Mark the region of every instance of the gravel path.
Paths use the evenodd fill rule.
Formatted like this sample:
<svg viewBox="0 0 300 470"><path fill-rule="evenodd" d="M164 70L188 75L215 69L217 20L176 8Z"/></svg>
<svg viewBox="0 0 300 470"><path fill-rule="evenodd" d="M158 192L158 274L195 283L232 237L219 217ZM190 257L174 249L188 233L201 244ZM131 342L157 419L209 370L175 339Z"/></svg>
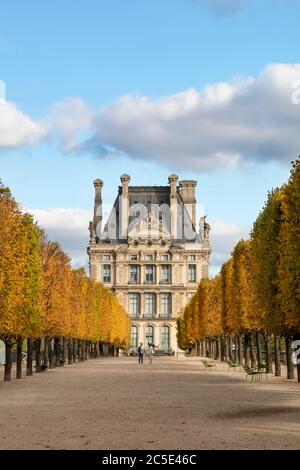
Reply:
<svg viewBox="0 0 300 470"><path fill-rule="evenodd" d="M68 366L9 383L0 383L0 449L204 449L300 449L300 386L294 382L271 377L268 383L245 382L243 372L228 372L224 365L219 365L216 372L202 370L199 358L155 358L152 365L147 364L139 365L135 358L106 358Z"/></svg>

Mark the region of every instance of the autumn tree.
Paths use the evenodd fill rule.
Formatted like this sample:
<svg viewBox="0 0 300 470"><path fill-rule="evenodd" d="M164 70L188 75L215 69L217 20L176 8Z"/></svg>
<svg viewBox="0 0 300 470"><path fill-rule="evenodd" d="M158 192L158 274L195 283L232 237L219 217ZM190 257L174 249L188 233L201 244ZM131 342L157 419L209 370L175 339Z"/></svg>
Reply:
<svg viewBox="0 0 300 470"><path fill-rule="evenodd" d="M279 234L279 274L277 278L276 286L279 290L278 296L280 308L280 327L287 339L288 369L288 378L293 378L293 367L291 357L291 343L292 339L300 339L300 158L292 166L291 174L288 182L283 188L281 201L282 221ZM298 381L300 381L300 366L298 363Z"/></svg>

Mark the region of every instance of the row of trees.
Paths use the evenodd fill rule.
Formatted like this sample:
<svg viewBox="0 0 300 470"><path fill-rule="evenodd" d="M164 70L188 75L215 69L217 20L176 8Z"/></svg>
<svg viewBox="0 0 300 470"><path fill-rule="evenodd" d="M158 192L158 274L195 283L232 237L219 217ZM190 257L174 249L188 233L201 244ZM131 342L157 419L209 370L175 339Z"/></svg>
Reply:
<svg viewBox="0 0 300 470"><path fill-rule="evenodd" d="M130 324L126 313L113 294L106 290L104 286L87 278L84 269L72 270L69 258L61 249L58 243L49 241L30 215L23 212L7 188L0 183L0 339L4 341L6 354L4 378L7 381L11 379L12 349L16 347L17 359L16 378L22 378L22 349L25 342L27 351L27 375L32 375L33 366L32 362L34 350L36 373L47 367L54 367L65 363L83 360L91 356L97 357L101 351L106 352L129 344Z"/></svg>
<svg viewBox="0 0 300 470"><path fill-rule="evenodd" d="M289 181L280 188L270 192L264 207L253 225L250 240L241 240L235 247L229 260L222 266L220 274L211 280L203 280L200 284L197 292L186 307L178 322L178 339L180 347L184 349L192 349L198 353L225 360L231 359L253 366L266 360L267 372L272 372L273 358L275 363L275 375L280 376L281 354L285 350L288 378L294 378L294 370L292 356L292 342L300 338L300 159L293 163ZM298 365L298 381L300 381L300 366Z"/></svg>

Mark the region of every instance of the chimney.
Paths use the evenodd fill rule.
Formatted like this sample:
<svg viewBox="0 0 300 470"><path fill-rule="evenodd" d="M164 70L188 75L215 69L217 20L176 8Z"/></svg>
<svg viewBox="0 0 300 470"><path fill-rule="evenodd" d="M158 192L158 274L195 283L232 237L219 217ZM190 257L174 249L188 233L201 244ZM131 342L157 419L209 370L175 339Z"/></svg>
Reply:
<svg viewBox="0 0 300 470"><path fill-rule="evenodd" d="M196 227L196 205L195 190L197 183L197 181L193 180L183 180L179 182L180 193L185 207L187 211L193 224L194 228Z"/></svg>
<svg viewBox="0 0 300 470"><path fill-rule="evenodd" d="M129 188L130 176L126 174L125 174L120 177L120 178L122 185L122 189L121 196L119 200L119 205L120 219L119 228L121 237L119 238L127 238L128 234L128 230L129 208Z"/></svg>
<svg viewBox="0 0 300 470"><path fill-rule="evenodd" d="M102 215L102 200L101 191L103 186L103 182L101 179L97 179L93 182L95 190L94 207L94 216L93 223L96 236L99 240L101 235Z"/></svg>
<svg viewBox="0 0 300 470"><path fill-rule="evenodd" d="M177 186L178 176L174 174L173 174L168 177L168 179L170 186L170 229L171 235L174 239L178 239L177 232L177 219L178 215L177 210L178 212L177 203Z"/></svg>

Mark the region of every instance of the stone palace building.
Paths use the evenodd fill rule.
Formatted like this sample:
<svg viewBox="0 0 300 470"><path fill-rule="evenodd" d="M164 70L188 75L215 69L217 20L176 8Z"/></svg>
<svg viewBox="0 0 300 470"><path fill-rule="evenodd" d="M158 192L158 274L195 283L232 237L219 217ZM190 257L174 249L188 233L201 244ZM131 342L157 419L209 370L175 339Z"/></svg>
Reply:
<svg viewBox="0 0 300 470"><path fill-rule="evenodd" d="M135 349L141 341L147 349L148 343L153 343L161 350L177 353L176 320L185 305L196 291L199 281L208 276L211 250L209 239L209 226L201 216L198 229L196 221L196 205L195 190L197 182L192 180L178 181L178 175L169 176L169 186L129 186L130 178L127 174L120 176L121 182L116 199L106 224L102 223L102 200L101 191L104 183L99 179L94 180L95 196L94 217L90 225L90 240L88 249L91 278L103 283L106 287L114 292L127 311L131 322L131 348Z"/></svg>

